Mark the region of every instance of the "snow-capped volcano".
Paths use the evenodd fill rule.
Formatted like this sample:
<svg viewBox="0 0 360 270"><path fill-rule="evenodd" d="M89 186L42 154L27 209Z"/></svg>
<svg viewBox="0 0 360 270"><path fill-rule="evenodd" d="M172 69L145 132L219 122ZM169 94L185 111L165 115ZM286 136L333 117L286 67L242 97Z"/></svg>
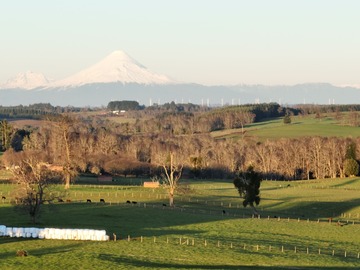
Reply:
<svg viewBox="0 0 360 270"><path fill-rule="evenodd" d="M157 74L148 70L124 52L120 50L112 53L98 63L67 78L55 82L48 85L48 87L55 87L78 86L95 83L111 83L115 82L126 83L151 84L171 84L176 83L165 75Z"/></svg>
<svg viewBox="0 0 360 270"><path fill-rule="evenodd" d="M47 86L50 82L50 80L43 74L30 71L19 73L15 76L16 77L11 78L4 83L5 84L0 85L0 88L7 89L12 89L16 88L29 90L32 89Z"/></svg>

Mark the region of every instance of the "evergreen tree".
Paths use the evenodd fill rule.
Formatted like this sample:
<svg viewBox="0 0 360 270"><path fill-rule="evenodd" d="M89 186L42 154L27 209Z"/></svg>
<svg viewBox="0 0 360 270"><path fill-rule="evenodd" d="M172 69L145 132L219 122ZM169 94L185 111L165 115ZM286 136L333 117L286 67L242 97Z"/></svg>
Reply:
<svg viewBox="0 0 360 270"><path fill-rule="evenodd" d="M353 159L349 158L351 159L346 159L344 162L344 169L345 175L350 176L357 176L359 172L359 166L358 162L354 159Z"/></svg>
<svg viewBox="0 0 360 270"><path fill-rule="evenodd" d="M254 204L259 205L260 201L260 192L261 176L258 172L254 171L254 169L251 165L245 172L241 172L235 177L234 182L233 182L239 193L240 197L244 199L243 204L244 208L248 205L250 205L253 209L254 214L258 216L258 213L256 209Z"/></svg>
<svg viewBox="0 0 360 270"><path fill-rule="evenodd" d="M283 121L284 124L290 124L291 122L291 118L289 114L288 114L284 116Z"/></svg>

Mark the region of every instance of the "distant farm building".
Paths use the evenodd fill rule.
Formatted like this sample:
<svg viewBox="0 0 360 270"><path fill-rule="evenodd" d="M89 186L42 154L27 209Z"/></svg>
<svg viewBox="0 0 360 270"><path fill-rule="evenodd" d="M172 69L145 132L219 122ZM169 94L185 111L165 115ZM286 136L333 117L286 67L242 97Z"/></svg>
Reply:
<svg viewBox="0 0 360 270"><path fill-rule="evenodd" d="M143 186L149 188L158 188L160 185L161 184L157 181L154 182L150 181L152 182L148 181L150 182L144 182Z"/></svg>

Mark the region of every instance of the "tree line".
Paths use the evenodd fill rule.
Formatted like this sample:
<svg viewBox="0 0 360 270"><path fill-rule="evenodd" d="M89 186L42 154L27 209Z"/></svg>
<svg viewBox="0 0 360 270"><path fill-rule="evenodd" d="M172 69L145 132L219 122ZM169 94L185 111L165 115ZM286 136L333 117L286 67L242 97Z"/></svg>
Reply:
<svg viewBox="0 0 360 270"><path fill-rule="evenodd" d="M75 175L80 172L86 172L98 175L105 174L128 176L152 176L156 173L160 164L171 151L184 166L184 176L194 178L232 178L237 171L245 170L250 165L262 173L265 178L274 180L313 179L343 177L359 174L355 169L349 170L349 159L354 160L353 167L357 164L359 138L323 137L316 137L284 138L277 140L266 140L261 142L254 138L246 137L238 140L228 139L214 139L209 132L200 133L192 132L169 132L168 128L161 128L157 133L148 126L148 131L124 133L123 125L108 121L100 120L87 121L83 119L67 115L61 115L48 120L44 125L25 134L21 139L21 148L14 151L39 151L46 154L47 162L62 167L65 172L68 185ZM165 125L169 119L165 119L158 124ZM136 130L138 123L134 123L132 129ZM153 125L153 121L144 121L149 125ZM183 125L184 129L188 130L190 126ZM9 125L4 128L5 133L9 129ZM171 115L170 119L174 120L175 116ZM173 121L168 122L174 126Z"/></svg>

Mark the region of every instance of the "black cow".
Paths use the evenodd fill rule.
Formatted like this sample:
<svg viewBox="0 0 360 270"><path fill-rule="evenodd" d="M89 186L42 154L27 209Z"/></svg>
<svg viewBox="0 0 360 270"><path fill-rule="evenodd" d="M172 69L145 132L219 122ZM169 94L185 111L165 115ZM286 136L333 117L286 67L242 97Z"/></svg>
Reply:
<svg viewBox="0 0 360 270"><path fill-rule="evenodd" d="M89 199L87 199L87 203L91 203L92 201Z"/></svg>

